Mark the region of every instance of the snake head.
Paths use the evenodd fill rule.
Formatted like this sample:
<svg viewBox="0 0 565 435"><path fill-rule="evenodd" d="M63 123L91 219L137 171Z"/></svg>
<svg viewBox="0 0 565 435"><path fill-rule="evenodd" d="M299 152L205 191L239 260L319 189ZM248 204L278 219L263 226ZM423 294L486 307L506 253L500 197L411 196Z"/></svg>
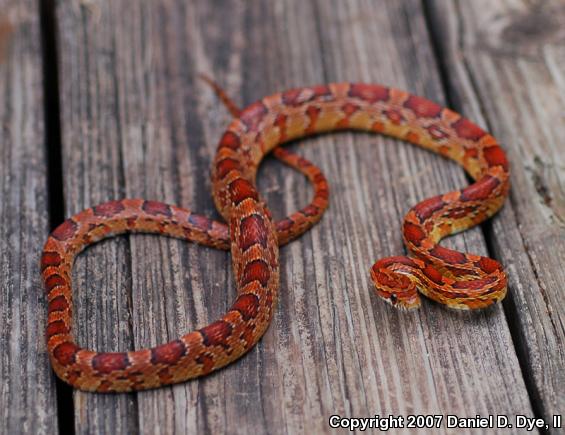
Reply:
<svg viewBox="0 0 565 435"><path fill-rule="evenodd" d="M405 274L385 268L378 267L378 262L371 270L371 276L375 286L375 293L386 302L397 308L407 310L416 309L420 307L421 301L415 283L410 280Z"/></svg>

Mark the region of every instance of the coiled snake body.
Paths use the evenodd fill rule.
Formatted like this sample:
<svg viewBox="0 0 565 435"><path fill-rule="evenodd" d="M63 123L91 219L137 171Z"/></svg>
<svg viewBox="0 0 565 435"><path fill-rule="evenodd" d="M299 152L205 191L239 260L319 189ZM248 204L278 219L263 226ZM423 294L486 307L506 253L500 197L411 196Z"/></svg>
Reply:
<svg viewBox="0 0 565 435"><path fill-rule="evenodd" d="M327 205L328 188L324 176L308 162L276 147L285 142L313 134L346 129L376 132L402 139L441 154L459 163L476 182L468 187L424 200L411 209L403 220L403 237L411 257L392 257L378 260L371 269L377 295L396 307L413 308L420 306L418 290L429 298L453 308L471 309L486 307L504 298L507 284L506 276L498 262L489 258L450 250L439 245L440 239L478 224L499 210L509 190L509 169L505 154L493 137L460 115L423 98L399 90L371 84L338 83L295 89L269 96L247 107L234 119L221 139L213 165L213 198L228 226L171 205L140 199L125 199L106 203L83 211L67 220L52 232L45 245L41 265L48 298L48 350L54 371L64 381L85 391L120 392L152 388L179 382L209 373L239 358L255 345L268 327L276 305L279 281L279 246L311 227L320 217ZM221 319L166 344L129 352L98 352L80 348L75 344L72 332L71 270L75 256L88 245L101 239L125 232L147 232L168 235L231 251L238 298ZM314 201L304 209L275 224L255 185L256 172L263 157L275 148L278 156L307 175L315 187Z"/></svg>

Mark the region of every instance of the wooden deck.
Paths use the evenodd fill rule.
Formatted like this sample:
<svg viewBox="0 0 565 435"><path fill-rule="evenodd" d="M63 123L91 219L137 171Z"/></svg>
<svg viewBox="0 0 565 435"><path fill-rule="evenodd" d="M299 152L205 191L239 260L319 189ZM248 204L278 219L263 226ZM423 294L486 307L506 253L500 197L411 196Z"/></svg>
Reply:
<svg viewBox="0 0 565 435"><path fill-rule="evenodd" d="M0 0L0 307L0 433L296 433L327 433L330 415L355 416L427 414L535 416L547 419L565 411L565 7L562 1L348 0L207 1L167 0ZM365 134L342 133L303 140L291 147L320 166L329 177L332 204L319 225L281 251L281 298L273 323L259 345L238 362L204 379L140 394L100 395L76 392L55 381L47 359L44 337L46 306L37 263L48 232L67 216L103 201L125 197L142 197L177 204L217 217L210 194L209 170L218 139L231 118L210 89L196 77L199 72L211 74L242 105L288 87L335 81L368 81L399 87L450 106L487 128L501 141L511 160L513 188L503 211L489 223L446 241L445 245L499 259L505 266L510 278L509 295L502 305L480 312L458 313L426 301L420 311L405 314L391 309L373 296L367 270L375 259L404 252L399 225L406 210L424 198L463 186L468 182L460 167L425 151L388 138ZM221 316L235 296L229 254L176 240L139 235L103 241L80 256L74 270L75 326L79 344L107 351L120 351L163 343ZM277 217L306 205L312 193L305 179L269 159L260 170L259 185Z"/></svg>

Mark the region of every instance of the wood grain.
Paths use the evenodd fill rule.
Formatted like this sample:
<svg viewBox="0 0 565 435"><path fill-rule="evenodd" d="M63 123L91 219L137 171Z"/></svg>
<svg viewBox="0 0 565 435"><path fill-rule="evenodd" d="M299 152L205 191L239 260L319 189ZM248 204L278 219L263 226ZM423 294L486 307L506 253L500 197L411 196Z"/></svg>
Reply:
<svg viewBox="0 0 565 435"><path fill-rule="evenodd" d="M565 31L562 25L565 15L564 2L544 2L543 5L525 1L512 1L496 4L486 1L456 2L436 0L431 12L442 45L447 73L457 106L477 119L483 119L507 149L511 162L513 187L509 203L490 229L494 251L510 272L510 296L507 306L524 372L537 412L548 420L555 414L562 414L565 409L565 307L563 299L565 248L565 126L563 122L565 86Z"/></svg>
<svg viewBox="0 0 565 435"><path fill-rule="evenodd" d="M428 302L416 313L403 313L392 310L373 296L367 270L376 258L404 252L399 225L406 210L422 199L467 184L462 170L441 158L390 139L362 134L344 133L305 140L298 151L319 165L331 180L331 208L317 227L281 251L281 299L273 324L257 347L240 361L202 380L133 395L104 396L75 392L76 432L200 433L265 433L328 432L329 415L356 416L422 413L470 415L533 413L503 309L499 307L476 313L455 313ZM163 0L148 2L66 0L59 2L60 68L66 211L68 215L103 201L128 196L166 201L216 216L210 196L209 169L217 142L230 117L196 74L204 71L215 77L235 99L247 104L264 95L293 86L332 81L370 81L396 86L446 103L420 1L382 2L377 10L369 0L254 1L228 0L221 2ZM229 255L161 237L135 236L108 241L92 248L79 258L75 271L76 330L79 344L102 350L123 350L162 343L219 317L235 297ZM260 170L260 187L279 218L305 204L312 193L305 180L270 161ZM444 244L484 255L487 250L481 230L475 229Z"/></svg>
<svg viewBox="0 0 565 435"><path fill-rule="evenodd" d="M49 229L46 175L47 165L45 149L39 12L37 1L1 0L0 5L0 124L2 128L0 141L0 433L15 434L24 432L41 434L57 432L57 404L54 381L48 361L44 336L46 317L46 304L38 267L41 250Z"/></svg>

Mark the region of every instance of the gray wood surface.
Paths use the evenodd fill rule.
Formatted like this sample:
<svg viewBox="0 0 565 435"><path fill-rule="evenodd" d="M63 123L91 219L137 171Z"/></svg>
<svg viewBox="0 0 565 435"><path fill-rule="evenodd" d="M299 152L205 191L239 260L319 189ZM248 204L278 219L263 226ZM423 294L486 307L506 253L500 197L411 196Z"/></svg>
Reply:
<svg viewBox="0 0 565 435"><path fill-rule="evenodd" d="M327 432L329 415L360 416L419 413L470 416L489 413L534 415L505 314L501 306L478 313L455 313L428 302L415 314L394 311L373 296L367 270L376 258L403 252L399 223L410 206L427 197L466 185L465 175L455 165L420 149L378 136L344 133L302 141L297 150L322 168L331 181L331 207L319 226L281 251L281 299L273 324L257 347L237 363L205 379L139 394L112 396L74 393L76 432L210 433L215 432L248 433ZM246 104L264 95L293 86L332 81L372 81L403 88L441 102L446 101L420 1L382 2L377 9L370 0L337 1L201 1L161 0L139 2L67 0L58 3L64 184L67 216L105 200L129 196L162 200L215 216L210 195L209 167L219 138L230 116L195 74L202 71L213 75L239 101ZM80 256L75 271L76 328L79 344L110 352L166 342L221 315L234 296L229 255L175 240L139 235L106 241ZM305 179L268 161L260 173L260 187L279 218L306 203L311 193ZM486 255L483 233L477 228L444 244ZM495 218L495 233L502 232L501 218ZM507 310L512 321L517 318L512 303ZM504 212L513 216L513 203ZM463 112L473 117L472 108Z"/></svg>
<svg viewBox="0 0 565 435"><path fill-rule="evenodd" d="M51 374L45 347L44 332L46 317L46 304L38 267L41 249L48 231L48 205L46 175L47 164L45 148L39 12L37 2L25 0L0 0L0 123L2 130L0 137L0 434L33 433L53 433L57 431L57 404L54 379Z"/></svg>
<svg viewBox="0 0 565 435"><path fill-rule="evenodd" d="M565 111L565 5L561 0L540 3L525 1L492 2L485 0L470 2L453 2L446 0L434 0L431 12L442 48L442 56L456 105L475 119L481 119L504 145L508 152L511 164L513 188L509 203L489 231L495 253L510 272L510 297L506 306L513 327L516 344L536 412L548 419L555 414L563 414L565 410L565 308L564 302L565 258L565 127L563 115Z"/></svg>

